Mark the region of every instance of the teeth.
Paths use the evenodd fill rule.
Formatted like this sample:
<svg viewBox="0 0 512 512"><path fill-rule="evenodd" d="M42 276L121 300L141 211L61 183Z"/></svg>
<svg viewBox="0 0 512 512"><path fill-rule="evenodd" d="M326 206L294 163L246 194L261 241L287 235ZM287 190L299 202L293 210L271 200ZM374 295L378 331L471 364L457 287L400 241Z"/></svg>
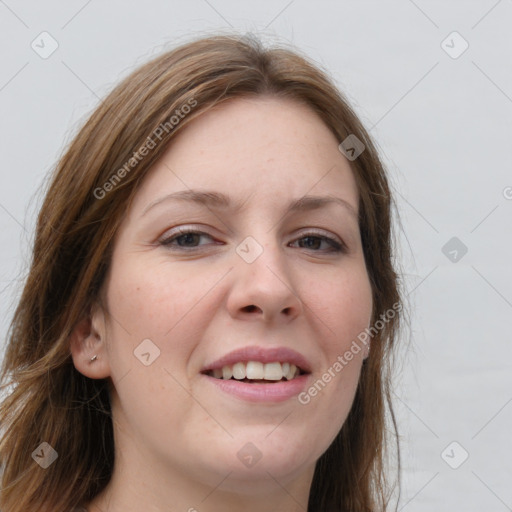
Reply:
<svg viewBox="0 0 512 512"><path fill-rule="evenodd" d="M283 373L281 364L278 362L274 363L266 363L264 366L264 379L267 380L275 380L275 381L283 379Z"/></svg>
<svg viewBox="0 0 512 512"><path fill-rule="evenodd" d="M240 362L233 365L233 369L232 374L233 372L233 378L238 380L242 380L247 377L246 376L246 368L244 363Z"/></svg>
<svg viewBox="0 0 512 512"><path fill-rule="evenodd" d="M263 363L251 361L246 364L246 377L249 379L264 379L264 367Z"/></svg>
<svg viewBox="0 0 512 512"><path fill-rule="evenodd" d="M233 378L237 380L249 379L254 380L261 380L278 381L282 379L291 380L300 374L300 370L293 364L286 362L282 363L278 362L273 362L264 364L257 361L251 361L247 362L238 362L231 366L225 366L221 369L216 369L209 373L215 378L226 380Z"/></svg>
<svg viewBox="0 0 512 512"><path fill-rule="evenodd" d="M297 368L294 364L291 364L288 372L285 376L286 379L289 380L293 379L299 372Z"/></svg>
<svg viewBox="0 0 512 512"><path fill-rule="evenodd" d="M222 369L222 378L225 380L229 380L232 376L232 368L229 366L224 366Z"/></svg>

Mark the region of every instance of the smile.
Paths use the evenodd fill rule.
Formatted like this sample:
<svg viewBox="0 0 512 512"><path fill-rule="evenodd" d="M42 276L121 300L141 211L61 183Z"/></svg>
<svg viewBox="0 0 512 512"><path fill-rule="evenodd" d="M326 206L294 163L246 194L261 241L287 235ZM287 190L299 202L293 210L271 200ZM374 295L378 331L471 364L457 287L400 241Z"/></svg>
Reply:
<svg viewBox="0 0 512 512"><path fill-rule="evenodd" d="M249 361L245 362L238 362L232 365L228 365L205 372L206 375L218 379L228 380L232 379L251 383L258 382L258 383L273 382L284 380L289 381L306 372L304 372L293 363L285 362L275 362L263 363L259 361Z"/></svg>

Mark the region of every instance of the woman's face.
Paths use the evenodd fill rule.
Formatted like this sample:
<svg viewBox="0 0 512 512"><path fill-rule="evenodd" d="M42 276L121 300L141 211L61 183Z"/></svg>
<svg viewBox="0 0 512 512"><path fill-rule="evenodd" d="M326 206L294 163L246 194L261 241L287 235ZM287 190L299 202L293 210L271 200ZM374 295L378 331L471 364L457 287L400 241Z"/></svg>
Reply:
<svg viewBox="0 0 512 512"><path fill-rule="evenodd" d="M258 485L285 485L299 478L311 479L315 463L341 429L353 401L363 358L362 349L337 372L333 366L369 324L372 310L372 294L363 254L357 218L358 192L349 163L339 150L336 138L310 109L289 100L261 97L233 100L198 117L175 140L143 182L119 230L105 287L105 323L100 332L113 385L112 403L117 446L122 446L123 463L146 475L174 472L215 488L222 481L223 489L258 489ZM227 378L232 371L240 378L248 373L252 380L285 378L255 382L222 379L222 365ZM307 373L292 380L292 362ZM306 200L311 196L335 199L329 202ZM307 390L320 379L316 394Z"/></svg>

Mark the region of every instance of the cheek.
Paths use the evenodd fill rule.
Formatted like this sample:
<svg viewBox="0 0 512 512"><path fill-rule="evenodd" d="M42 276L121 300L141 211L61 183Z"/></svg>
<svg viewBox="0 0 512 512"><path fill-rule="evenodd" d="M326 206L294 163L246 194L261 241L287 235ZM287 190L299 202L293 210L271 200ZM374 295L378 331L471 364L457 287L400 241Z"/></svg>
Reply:
<svg viewBox="0 0 512 512"><path fill-rule="evenodd" d="M113 315L117 313L119 321L127 331L150 337L150 335L162 337L174 329L200 299L201 288L199 280L188 274L186 269L178 268L171 262L162 263L158 262L142 265L134 263L132 264L118 265L109 282L108 292L109 300L109 307Z"/></svg>
<svg viewBox="0 0 512 512"><path fill-rule="evenodd" d="M114 267L107 284L108 309L111 314L108 325L107 341L111 374L119 401L117 409L133 427L141 432L147 428L148 418L154 430L155 440L158 436L171 435L167 430L178 436L182 430L185 417L194 404L187 391L186 365L194 346L194 339L199 328L198 315L202 310L197 305L201 296L198 279L178 272L169 264L137 265L124 262Z"/></svg>
<svg viewBox="0 0 512 512"><path fill-rule="evenodd" d="M326 334L317 338L323 356L322 367L317 374L315 383L308 391L302 403L313 401L317 407L326 409L324 419L335 426L340 426L349 410L357 387L366 346L358 338L369 326L373 306L371 285L364 267L354 268L339 274L335 279L323 281L324 287L317 286L317 292L308 294L317 327L316 331Z"/></svg>
<svg viewBox="0 0 512 512"><path fill-rule="evenodd" d="M303 411L305 424L309 425L308 434L308 443L319 448L318 457L328 448L342 427L352 407L360 376L365 346L359 342L357 336L367 328L371 319L372 305L372 290L365 270L357 270L345 273L330 281L324 281L324 286L315 293L308 293L316 324L315 331L326 334L317 338L322 354L322 366L303 393L298 397Z"/></svg>
<svg viewBox="0 0 512 512"><path fill-rule="evenodd" d="M119 374L138 362L133 355L143 350L138 348L143 342L147 344L150 352L154 351L158 356L154 363L173 372L185 372L186 363L194 349L195 344L215 313L208 291L213 289L223 274L211 271L199 275L193 271L192 265L188 268L180 267L168 261L163 262L157 261L143 265L137 263L134 258L114 266L107 285L108 307L111 314L109 344L115 370ZM151 340L155 347L143 340Z"/></svg>
<svg viewBox="0 0 512 512"><path fill-rule="evenodd" d="M323 324L322 331L326 333L326 344L325 348L327 353L333 354L346 349L369 324L373 306L372 291L368 276L364 267L356 266L339 273L331 279L325 279L319 284L310 283L309 288L310 292L306 292L305 299L317 318L317 324Z"/></svg>

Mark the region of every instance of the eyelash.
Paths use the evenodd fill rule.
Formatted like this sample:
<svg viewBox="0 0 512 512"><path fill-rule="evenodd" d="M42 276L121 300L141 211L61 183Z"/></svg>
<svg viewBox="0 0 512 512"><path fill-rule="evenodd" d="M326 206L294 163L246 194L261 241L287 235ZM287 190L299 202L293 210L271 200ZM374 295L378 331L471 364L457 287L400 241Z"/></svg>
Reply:
<svg viewBox="0 0 512 512"><path fill-rule="evenodd" d="M187 247L173 246L170 244L183 236L188 234L203 235L212 238L209 234L199 231L187 228L178 228L177 233L175 233L171 236L163 239L158 242L163 246L175 250L187 252L193 251L199 248L200 246L185 248ZM344 243L340 243L336 239L314 232L306 232L299 238L296 240L301 240L309 238L318 239L325 241L331 245L331 250L313 250L313 252L344 253L348 251Z"/></svg>

